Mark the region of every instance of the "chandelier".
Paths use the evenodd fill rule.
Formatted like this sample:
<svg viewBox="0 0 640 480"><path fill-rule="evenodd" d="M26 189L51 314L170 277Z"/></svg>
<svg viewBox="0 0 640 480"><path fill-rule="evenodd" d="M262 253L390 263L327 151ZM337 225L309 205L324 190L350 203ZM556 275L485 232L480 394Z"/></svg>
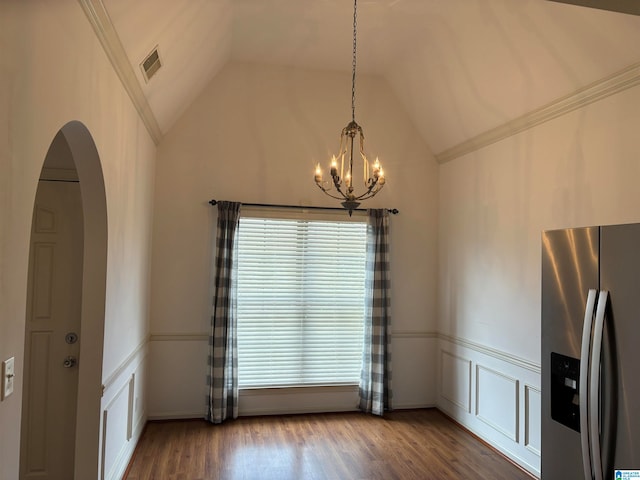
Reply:
<svg viewBox="0 0 640 480"><path fill-rule="evenodd" d="M356 39L357 15L357 0L354 0L353 27L352 87L351 104L352 118L348 125L342 129L338 156L332 156L330 167L331 180L323 180L320 164L317 165L315 173L315 183L324 193L333 198L343 201L342 206L349 211L349 216L359 206L361 201L371 198L381 190L385 183L384 174L378 158L371 166L364 152L364 137L362 129L355 120L355 92L357 44ZM356 194L354 184L354 153L357 158L358 152L363 162L364 191Z"/></svg>

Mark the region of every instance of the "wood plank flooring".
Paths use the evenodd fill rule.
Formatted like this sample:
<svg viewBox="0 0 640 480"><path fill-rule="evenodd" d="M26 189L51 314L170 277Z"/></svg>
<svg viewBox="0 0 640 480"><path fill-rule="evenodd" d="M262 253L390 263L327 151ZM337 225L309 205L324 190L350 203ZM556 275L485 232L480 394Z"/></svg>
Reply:
<svg viewBox="0 0 640 480"><path fill-rule="evenodd" d="M435 409L394 411L382 418L356 413L319 414L257 417L247 417L215 426L203 421L150 422L143 433L125 480L393 480L418 479L451 480L529 480L535 478L513 464Z"/></svg>

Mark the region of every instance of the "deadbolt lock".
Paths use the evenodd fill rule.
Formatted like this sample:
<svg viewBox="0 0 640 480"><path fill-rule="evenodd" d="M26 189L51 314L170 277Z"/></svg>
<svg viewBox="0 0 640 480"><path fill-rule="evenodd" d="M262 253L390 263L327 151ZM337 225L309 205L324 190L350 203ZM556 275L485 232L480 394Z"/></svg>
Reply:
<svg viewBox="0 0 640 480"><path fill-rule="evenodd" d="M78 339L78 335L74 332L70 332L66 334L65 339L66 343L69 344L74 344L76 343Z"/></svg>

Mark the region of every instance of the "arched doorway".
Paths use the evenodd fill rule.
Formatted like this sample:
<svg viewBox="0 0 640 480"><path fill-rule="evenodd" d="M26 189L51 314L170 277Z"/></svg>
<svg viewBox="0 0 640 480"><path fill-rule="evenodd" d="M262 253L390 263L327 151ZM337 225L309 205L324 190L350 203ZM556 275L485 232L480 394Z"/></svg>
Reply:
<svg viewBox="0 0 640 480"><path fill-rule="evenodd" d="M44 162L34 204L29 267L29 285L26 323L20 473L20 478L97 478L100 440L100 409L106 278L107 238L107 218L104 182L99 156L90 133L81 122L73 121L63 126L53 139Z"/></svg>

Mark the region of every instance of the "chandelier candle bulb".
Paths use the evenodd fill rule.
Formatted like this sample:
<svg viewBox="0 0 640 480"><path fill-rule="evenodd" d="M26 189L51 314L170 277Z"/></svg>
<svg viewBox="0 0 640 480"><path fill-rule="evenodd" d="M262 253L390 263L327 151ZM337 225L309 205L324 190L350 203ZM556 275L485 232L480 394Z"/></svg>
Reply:
<svg viewBox="0 0 640 480"><path fill-rule="evenodd" d="M318 162L316 169L315 175L315 179L316 183L321 183L322 181L322 172L320 166L320 165Z"/></svg>
<svg viewBox="0 0 640 480"><path fill-rule="evenodd" d="M332 158L330 172L332 176L336 176L337 174L337 161L335 155Z"/></svg>
<svg viewBox="0 0 640 480"><path fill-rule="evenodd" d="M368 161L364 161L363 164L364 167L363 178L365 185L369 176L369 168Z"/></svg>

